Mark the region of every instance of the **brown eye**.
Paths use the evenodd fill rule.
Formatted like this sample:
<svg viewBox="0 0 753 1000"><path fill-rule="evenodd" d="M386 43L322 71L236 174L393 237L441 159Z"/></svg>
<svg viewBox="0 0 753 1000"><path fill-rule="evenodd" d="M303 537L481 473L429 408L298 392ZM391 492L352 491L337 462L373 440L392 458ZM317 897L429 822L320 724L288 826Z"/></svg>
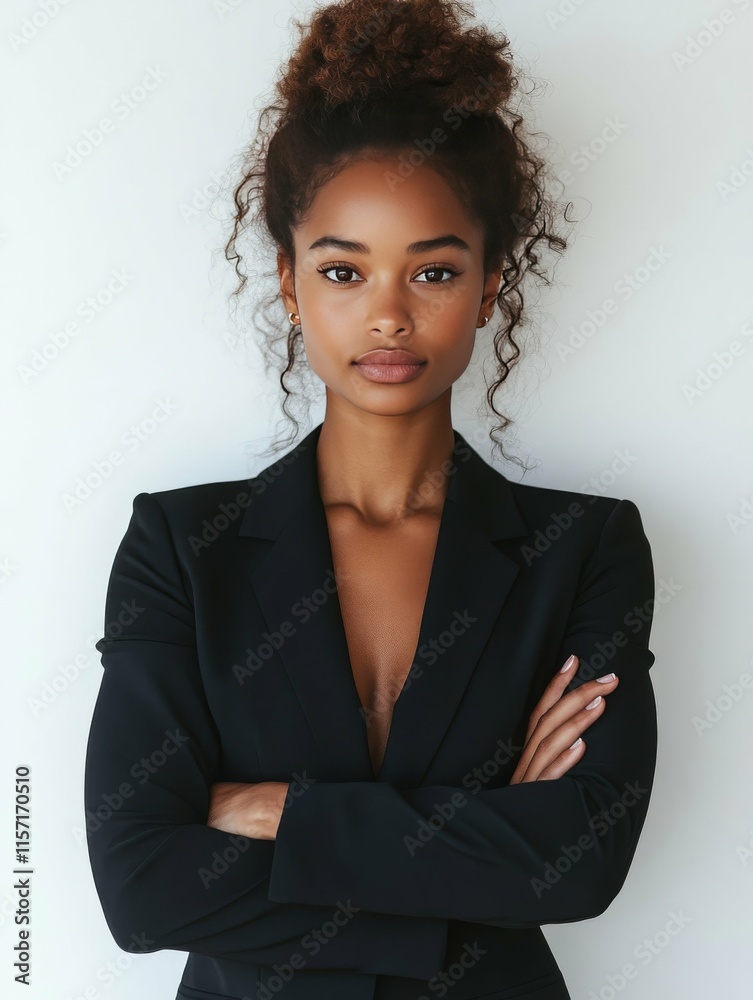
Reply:
<svg viewBox="0 0 753 1000"><path fill-rule="evenodd" d="M460 273L452 268L443 266L434 266L427 268L418 275L419 279L426 277L426 280L419 283L438 284L446 284ZM449 275L449 277L443 277L443 275Z"/></svg>
<svg viewBox="0 0 753 1000"><path fill-rule="evenodd" d="M423 272L427 275L427 279L430 283L441 282L442 280L443 269L430 269L429 271ZM430 277L434 274L434 278Z"/></svg>
<svg viewBox="0 0 753 1000"><path fill-rule="evenodd" d="M333 284L342 285L359 283L351 279L357 273L349 266L338 264L333 265L329 265L316 269L321 273L325 280ZM330 274L334 274L334 277L329 277Z"/></svg>

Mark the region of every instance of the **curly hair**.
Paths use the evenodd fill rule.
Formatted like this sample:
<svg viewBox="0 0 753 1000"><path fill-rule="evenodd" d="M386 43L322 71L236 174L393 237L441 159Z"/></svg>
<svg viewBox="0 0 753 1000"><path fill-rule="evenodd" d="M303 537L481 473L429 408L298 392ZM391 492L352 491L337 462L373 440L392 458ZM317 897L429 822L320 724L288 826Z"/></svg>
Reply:
<svg viewBox="0 0 753 1000"><path fill-rule="evenodd" d="M435 170L450 180L467 210L484 228L484 273L501 268L502 279L497 299L502 319L492 338L497 377L487 386L486 401L501 422L489 432L493 442L508 457L496 434L514 422L496 409L494 398L522 354L513 334L524 318L523 279L530 270L547 285L552 283L542 262L542 244L561 255L568 241L554 230L554 217L559 205L546 193L547 164L524 131L524 118L511 107L519 82L506 36L464 22L474 14L470 5L459 0L336 0L317 10L308 22L293 21L300 35L299 44L275 81L276 98L259 112L256 135L240 160L241 179L233 191L233 228L223 250L239 281L231 294L237 300L248 280L238 243L248 227L257 231L263 243L295 264L293 231L311 204L318 189L358 156L387 152L402 154L409 163L421 158L421 137L436 136L430 162ZM301 353L302 330L286 322L279 287L257 305L254 324L266 334L262 349L267 365L286 361L278 380L284 393L283 412L299 427L286 405L293 394L285 383Z"/></svg>

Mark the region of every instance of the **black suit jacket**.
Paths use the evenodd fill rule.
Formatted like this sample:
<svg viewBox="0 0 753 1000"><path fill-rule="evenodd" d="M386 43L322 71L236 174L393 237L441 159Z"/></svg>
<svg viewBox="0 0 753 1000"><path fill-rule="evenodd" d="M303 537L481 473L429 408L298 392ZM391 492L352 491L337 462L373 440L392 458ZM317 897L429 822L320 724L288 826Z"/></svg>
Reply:
<svg viewBox="0 0 753 1000"><path fill-rule="evenodd" d="M609 907L626 878L648 808L656 758L656 717L648 646L655 588L650 547L633 501L513 483L485 462L458 432L414 664L397 700L383 764L375 779L369 757L366 724L349 661L315 459L320 424L298 446L254 478L138 494L111 572L100 650L104 673L89 733L85 777L88 847L95 883L109 928L120 948L133 951L179 950L189 954L178 996L298 1000L413 1000L430 997L561 1000L569 995L540 925L592 919ZM574 686L614 669L621 679L601 718L586 731L584 758L561 779L508 785L525 738L528 717L547 683L571 652L582 658ZM219 781L290 781L290 795L274 842L239 837L206 826L210 784Z"/></svg>

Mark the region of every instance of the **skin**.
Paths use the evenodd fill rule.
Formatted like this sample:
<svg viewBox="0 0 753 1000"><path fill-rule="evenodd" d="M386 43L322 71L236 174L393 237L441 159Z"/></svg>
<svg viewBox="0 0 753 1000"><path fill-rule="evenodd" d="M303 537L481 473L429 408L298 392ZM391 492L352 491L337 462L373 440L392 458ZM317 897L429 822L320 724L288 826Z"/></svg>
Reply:
<svg viewBox="0 0 753 1000"><path fill-rule="evenodd" d="M279 282L286 311L298 314L309 365L326 386L326 407L316 455L320 490L325 506L345 505L371 525L395 525L418 510L437 513L444 502L448 479L439 472L455 446L450 412L452 387L470 363L478 329L493 312L501 280L501 268L485 275L483 261L484 236L481 224L470 216L449 183L426 162L396 184L398 159L381 153L354 161L319 189L307 215L294 233L295 266L282 254L278 255ZM589 681L567 694L564 690L575 672L576 656L566 673L557 672L530 717L525 744L511 784L559 778L583 756L586 743L567 749L605 710L604 696L594 709L584 707L598 695L611 694L619 680ZM274 840L284 811L288 782L218 782L211 787L208 825L239 835ZM367 380L352 362L362 354L375 348L409 349L427 362L418 377L405 383L377 383ZM450 235L465 243L417 250L409 244ZM328 236L361 244L368 252L349 246L311 245ZM442 486L421 491L428 481Z"/></svg>

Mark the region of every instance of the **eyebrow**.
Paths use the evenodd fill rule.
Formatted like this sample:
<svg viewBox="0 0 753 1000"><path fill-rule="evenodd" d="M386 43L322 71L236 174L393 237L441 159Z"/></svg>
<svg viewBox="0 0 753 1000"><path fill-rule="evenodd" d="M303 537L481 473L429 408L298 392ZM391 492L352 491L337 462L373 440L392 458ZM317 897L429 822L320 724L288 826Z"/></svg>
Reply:
<svg viewBox="0 0 753 1000"><path fill-rule="evenodd" d="M434 238L415 242L410 244L406 249L407 254L414 255L428 253L438 249L450 247L469 253L471 249L467 242L455 234L447 234ZM367 254L371 251L366 244L359 242L345 239L332 235L324 235L311 244L310 250L327 247L351 253Z"/></svg>

